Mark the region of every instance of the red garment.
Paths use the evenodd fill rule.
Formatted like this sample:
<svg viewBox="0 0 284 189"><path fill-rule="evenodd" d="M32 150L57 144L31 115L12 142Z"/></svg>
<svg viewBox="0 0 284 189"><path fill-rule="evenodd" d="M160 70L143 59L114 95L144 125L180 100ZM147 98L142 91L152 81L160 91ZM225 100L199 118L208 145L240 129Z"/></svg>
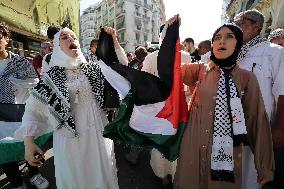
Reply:
<svg viewBox="0 0 284 189"><path fill-rule="evenodd" d="M40 72L39 74L37 69L41 68L42 67L42 63L43 57L41 54L38 54L33 58L32 63L35 69L38 76L39 78L40 74Z"/></svg>

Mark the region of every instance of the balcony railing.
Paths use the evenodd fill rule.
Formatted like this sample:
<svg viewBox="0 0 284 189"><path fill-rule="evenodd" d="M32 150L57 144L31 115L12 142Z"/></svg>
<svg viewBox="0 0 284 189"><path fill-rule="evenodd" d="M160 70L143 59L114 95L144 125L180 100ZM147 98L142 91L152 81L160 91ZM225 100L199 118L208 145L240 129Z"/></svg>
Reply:
<svg viewBox="0 0 284 189"><path fill-rule="evenodd" d="M153 9L153 5L145 4L144 3L144 7L146 7L148 9L152 10Z"/></svg>
<svg viewBox="0 0 284 189"><path fill-rule="evenodd" d="M125 28L125 23L123 22L121 23L117 23L116 25L116 29L119 30Z"/></svg>

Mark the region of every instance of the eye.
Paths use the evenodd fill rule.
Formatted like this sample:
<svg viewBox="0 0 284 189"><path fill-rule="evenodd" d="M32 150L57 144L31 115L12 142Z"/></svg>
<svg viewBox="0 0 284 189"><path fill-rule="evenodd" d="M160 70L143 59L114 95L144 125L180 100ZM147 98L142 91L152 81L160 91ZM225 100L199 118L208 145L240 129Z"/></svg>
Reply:
<svg viewBox="0 0 284 189"><path fill-rule="evenodd" d="M228 37L226 38L231 39L235 39L235 36L232 34L230 34L226 36Z"/></svg>
<svg viewBox="0 0 284 189"><path fill-rule="evenodd" d="M60 39L65 40L67 39L67 36L64 36Z"/></svg>
<svg viewBox="0 0 284 189"><path fill-rule="evenodd" d="M220 40L221 38L221 36L215 36L214 38L214 42L216 40Z"/></svg>

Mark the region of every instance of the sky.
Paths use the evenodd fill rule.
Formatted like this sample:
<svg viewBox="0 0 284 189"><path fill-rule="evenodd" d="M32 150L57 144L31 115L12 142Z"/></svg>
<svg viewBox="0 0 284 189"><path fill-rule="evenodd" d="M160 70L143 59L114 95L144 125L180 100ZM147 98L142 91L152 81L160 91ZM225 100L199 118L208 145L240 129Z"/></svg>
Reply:
<svg viewBox="0 0 284 189"><path fill-rule="evenodd" d="M211 39L214 32L221 24L222 4L223 0L164 0L165 6L166 19L170 18L174 15L179 14L181 18L180 35L180 39L183 40L188 37L194 38L195 43L199 43L199 42L204 40ZM90 5L102 0L81 0L81 13L85 9Z"/></svg>

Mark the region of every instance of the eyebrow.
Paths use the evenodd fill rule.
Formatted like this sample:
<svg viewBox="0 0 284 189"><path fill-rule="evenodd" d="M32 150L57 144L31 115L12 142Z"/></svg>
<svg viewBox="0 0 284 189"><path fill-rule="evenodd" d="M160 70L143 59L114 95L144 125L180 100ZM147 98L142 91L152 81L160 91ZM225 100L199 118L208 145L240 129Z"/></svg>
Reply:
<svg viewBox="0 0 284 189"><path fill-rule="evenodd" d="M232 34L233 35L235 34L232 32L228 33L225 34L230 35ZM216 34L215 37L218 36L222 35L220 34Z"/></svg>

